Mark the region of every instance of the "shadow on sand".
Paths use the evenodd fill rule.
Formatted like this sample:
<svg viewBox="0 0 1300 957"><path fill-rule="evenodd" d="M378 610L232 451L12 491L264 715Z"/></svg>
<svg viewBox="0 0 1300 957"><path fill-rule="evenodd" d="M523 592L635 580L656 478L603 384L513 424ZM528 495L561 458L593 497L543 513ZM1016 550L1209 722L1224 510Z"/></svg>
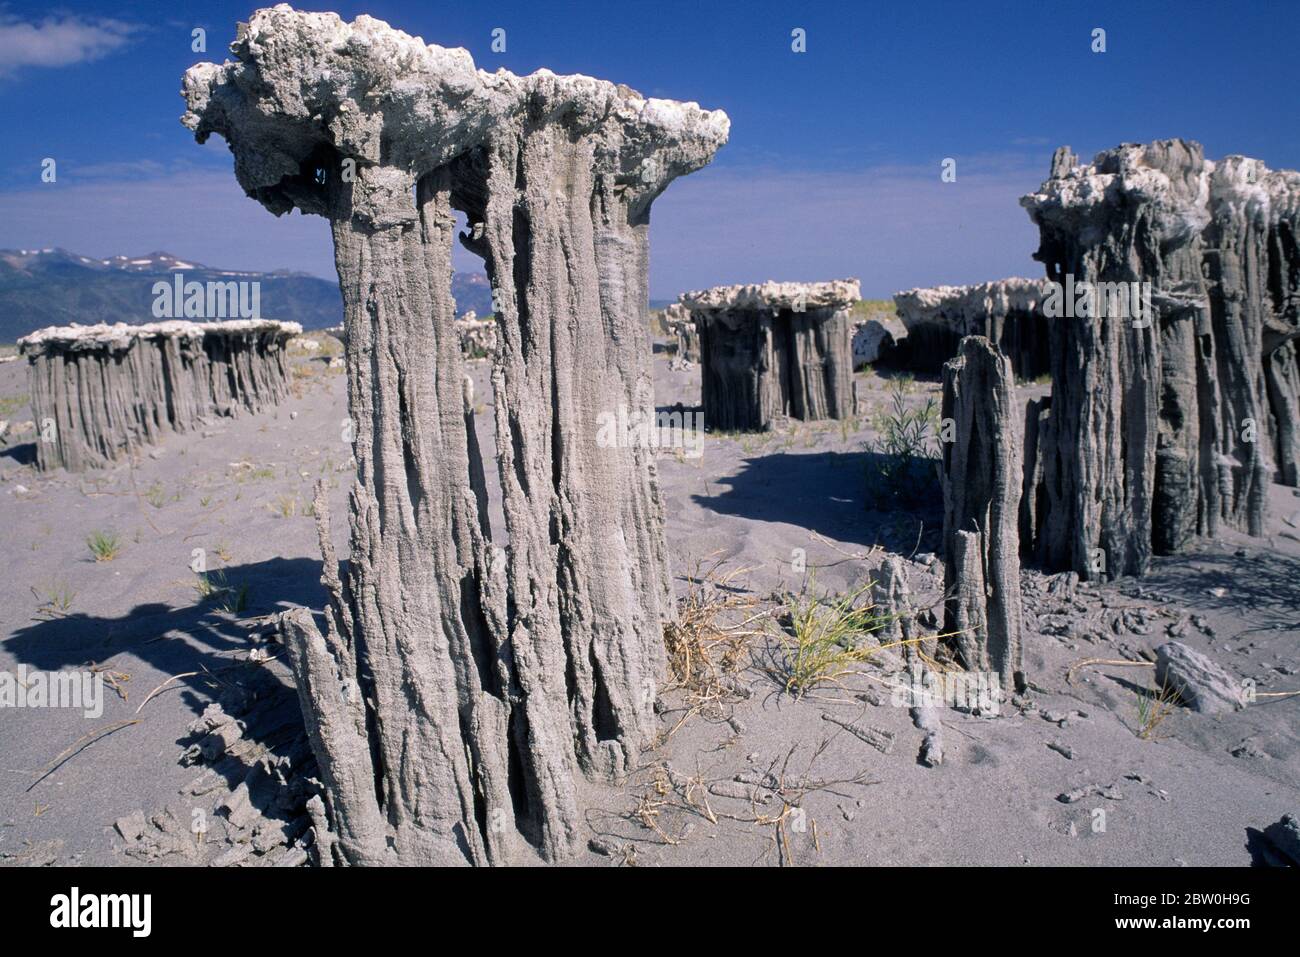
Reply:
<svg viewBox="0 0 1300 957"><path fill-rule="evenodd" d="M1261 549L1240 557L1231 553L1202 553L1160 558L1141 581L1143 586L1197 606L1258 622L1254 627L1226 637L1235 637L1266 630L1300 630L1300 559Z"/></svg>
<svg viewBox="0 0 1300 957"><path fill-rule="evenodd" d="M296 693L285 663L274 660L265 664L249 661L247 653L255 647L265 648L274 659L279 645L255 645L254 635L267 629L255 620L297 605L320 609L326 601L319 561L296 557L223 568L221 574L232 589L247 586L247 605L237 612L220 610L216 603L201 600L196 592L194 605L139 604L123 617L101 617L80 613L35 622L14 632L3 644L18 662L42 671L82 668L128 654L168 675L178 675L155 698L176 694L197 718L214 699L229 713L245 721L244 739L256 745L243 760L227 757L210 765L233 787L248 776L252 763L262 755L302 751L304 731ZM132 687L130 700L133 711L152 689ZM178 745L194 744L202 735L192 736L179 727Z"/></svg>
<svg viewBox="0 0 1300 957"><path fill-rule="evenodd" d="M739 473L710 482L710 489L720 489L713 495L693 495L694 502L715 512L758 522L779 522L801 527L838 541L865 546L877 544L911 550L919 537L924 539L919 550L933 550L932 534L942 530L942 496L936 485L935 501L912 509L874 510L868 507L867 482L884 456L869 451L803 453L774 452L745 458Z"/></svg>

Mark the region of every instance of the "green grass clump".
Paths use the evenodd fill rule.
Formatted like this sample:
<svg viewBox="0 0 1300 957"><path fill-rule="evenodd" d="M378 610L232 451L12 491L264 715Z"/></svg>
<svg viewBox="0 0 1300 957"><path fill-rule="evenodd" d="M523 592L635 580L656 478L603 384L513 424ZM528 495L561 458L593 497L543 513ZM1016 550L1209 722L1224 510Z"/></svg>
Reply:
<svg viewBox="0 0 1300 957"><path fill-rule="evenodd" d="M167 496L164 488L161 483L155 482L148 488L144 494L146 501L155 508L160 509L164 507L167 501Z"/></svg>
<svg viewBox="0 0 1300 957"><path fill-rule="evenodd" d="M113 532L95 530L87 538L87 544L95 561L100 562L111 561L120 554L122 544L118 535Z"/></svg>
<svg viewBox="0 0 1300 957"><path fill-rule="evenodd" d="M798 698L824 684L839 682L888 646L865 640L896 619L896 614L884 611L868 599L873 582L869 581L862 587L839 596L818 597L811 593L812 585L801 594L786 596L783 619L789 619L777 636L781 645L781 656L774 675L787 693Z"/></svg>
<svg viewBox="0 0 1300 957"><path fill-rule="evenodd" d="M40 590L35 587L30 588L39 603L35 616L35 620L47 621L68 616L71 607L76 594L66 583L56 582L42 586Z"/></svg>
<svg viewBox="0 0 1300 957"><path fill-rule="evenodd" d="M212 603L218 610L232 614L243 613L248 606L250 588L246 583L234 584L229 582L224 572L200 573L194 587L201 600Z"/></svg>

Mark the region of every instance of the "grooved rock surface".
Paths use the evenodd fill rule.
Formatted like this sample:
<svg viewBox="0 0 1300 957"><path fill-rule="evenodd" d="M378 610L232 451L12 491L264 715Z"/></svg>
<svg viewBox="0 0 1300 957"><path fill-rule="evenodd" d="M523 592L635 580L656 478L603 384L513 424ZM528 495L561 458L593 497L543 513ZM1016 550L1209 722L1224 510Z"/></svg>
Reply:
<svg viewBox="0 0 1300 957"><path fill-rule="evenodd" d="M888 646L885 650L889 661L899 656L910 667L919 671L924 668L924 656L933 657L938 642L932 638L920 639L905 563L897 556L887 554L872 574L872 599L881 614L887 617L887 622L874 636L881 646Z"/></svg>
<svg viewBox="0 0 1300 957"><path fill-rule="evenodd" d="M1145 321L1115 318L1062 318L1051 322L1052 403L1039 439L1045 494L1035 550L1048 569L1073 569L1086 577L1142 574L1152 553L1178 553L1197 535L1213 536L1221 523L1254 535L1262 535L1267 484L1275 478L1295 480L1298 369L1293 341L1300 333L1297 311L1300 259L1294 237L1300 212L1300 173L1270 171L1257 160L1234 156L1217 163L1205 159L1200 144L1180 139L1108 149L1083 166L1066 147L1056 151L1050 177L1037 192L1020 200L1040 230L1039 258L1053 281L1149 282L1154 316Z"/></svg>
<svg viewBox="0 0 1300 957"><path fill-rule="evenodd" d="M73 472L104 466L160 441L167 433L190 431L209 417L259 411L280 401L289 391L284 346L303 330L295 323L248 319L202 323L177 320L137 325L123 323L43 328L18 341L20 353L28 359L33 416L37 424L37 464L42 470L62 466Z"/></svg>
<svg viewBox="0 0 1300 957"><path fill-rule="evenodd" d="M332 600L324 636L302 610L283 620L327 790L335 863L502 863L572 854L582 829L575 774L618 782L633 768L654 727L653 707L664 664L662 625L672 614L663 520L652 450L634 442L598 446L600 416L654 409L646 323L649 205L673 178L704 166L728 137L727 116L587 77L477 71L467 51L430 46L365 15L352 22L282 6L257 12L232 47L234 63L197 65L185 74L186 123L202 142L214 131L228 140L243 189L276 214L295 208L329 218L345 307L347 369L358 473L351 497L352 555L340 581L326 533L321 536ZM477 437L463 391L463 363L450 285L455 209L468 217L462 244L482 256L497 298L498 346L493 362L496 444L508 548L493 540Z"/></svg>
<svg viewBox="0 0 1300 957"><path fill-rule="evenodd" d="M1042 304L1050 289L1045 280L1011 278L967 286L942 286L909 290L894 294L896 313L907 329L905 362L909 367L924 371L938 371L947 360L957 354L960 341L969 334L983 336L994 342L1011 361L1013 370L1021 379L1034 379L1050 371L1048 321L1042 313Z"/></svg>
<svg viewBox="0 0 1300 957"><path fill-rule="evenodd" d="M706 429L752 431L769 429L782 417L810 420L846 418L854 414L852 375L852 305L861 297L857 280L837 280L823 283L775 283L718 287L685 293L679 298L696 322L700 341L702 401Z"/></svg>
<svg viewBox="0 0 1300 957"><path fill-rule="evenodd" d="M953 441L943 443L945 610L945 632L957 632L954 639L969 670L997 672L1005 692L1016 692L1024 688L1021 642L1022 620L1019 555L1019 511L1023 473L1021 424L1022 408L1017 403L1011 363L987 338L974 336L963 339L957 356L944 365L942 418L953 422Z"/></svg>

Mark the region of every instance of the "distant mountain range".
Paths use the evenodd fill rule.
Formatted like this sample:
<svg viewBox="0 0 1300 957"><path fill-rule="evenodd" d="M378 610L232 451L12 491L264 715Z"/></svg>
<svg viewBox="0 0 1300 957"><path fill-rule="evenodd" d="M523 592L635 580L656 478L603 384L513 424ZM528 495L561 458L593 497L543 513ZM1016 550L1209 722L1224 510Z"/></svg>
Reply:
<svg viewBox="0 0 1300 957"><path fill-rule="evenodd" d="M125 322L135 324L153 321L154 284L182 273L186 282L260 281L260 312L263 317L301 323L306 330L339 325L344 317L338 283L303 273L286 271L262 272L218 269L160 252L137 257L117 256L106 259L87 257L56 248L37 250L0 250L0 342L11 342L37 329L55 325ZM455 273L451 287L460 313L471 310L484 317L492 312L490 286L485 274Z"/></svg>

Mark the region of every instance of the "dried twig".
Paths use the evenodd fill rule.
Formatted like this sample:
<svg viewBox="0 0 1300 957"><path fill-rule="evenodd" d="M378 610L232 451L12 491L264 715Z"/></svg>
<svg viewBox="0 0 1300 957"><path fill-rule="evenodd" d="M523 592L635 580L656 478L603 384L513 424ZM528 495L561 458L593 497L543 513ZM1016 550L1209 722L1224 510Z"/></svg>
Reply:
<svg viewBox="0 0 1300 957"><path fill-rule="evenodd" d="M173 681L189 677L193 677L199 675L199 671L182 673L171 676L152 690L140 704L135 713L138 715L145 705L158 693Z"/></svg>
<svg viewBox="0 0 1300 957"><path fill-rule="evenodd" d="M1075 663L1067 670L1066 679L1067 684L1072 684L1074 672L1082 668L1094 665L1103 665L1123 667L1155 667L1155 662L1135 661L1127 659L1088 658Z"/></svg>
<svg viewBox="0 0 1300 957"><path fill-rule="evenodd" d="M29 792L50 774L82 749L90 744L126 727L139 724L139 719L118 721L115 724L88 732L80 737L53 759L25 791Z"/></svg>

